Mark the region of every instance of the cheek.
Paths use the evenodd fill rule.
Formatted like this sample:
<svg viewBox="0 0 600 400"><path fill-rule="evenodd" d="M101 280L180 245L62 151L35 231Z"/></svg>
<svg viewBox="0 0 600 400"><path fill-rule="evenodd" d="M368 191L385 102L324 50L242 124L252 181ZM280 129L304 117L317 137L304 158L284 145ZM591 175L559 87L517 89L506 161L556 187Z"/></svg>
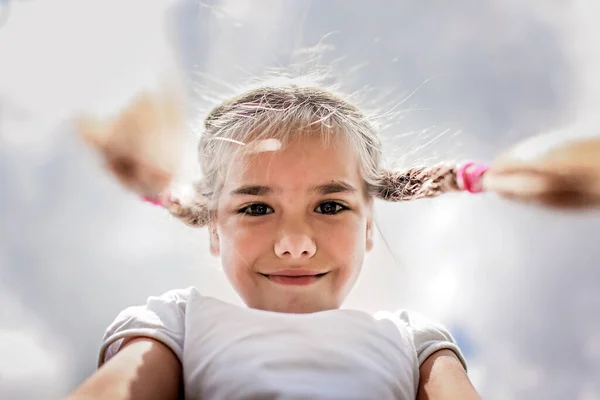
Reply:
<svg viewBox="0 0 600 400"><path fill-rule="evenodd" d="M360 268L364 256L366 243L365 239L366 231L366 223L361 220L357 220L338 226L331 224L325 226L320 230L319 241L321 250L327 253L329 257L333 258L338 266L343 269L342 274L350 276Z"/></svg>
<svg viewBox="0 0 600 400"><path fill-rule="evenodd" d="M258 259L262 257L268 249L268 235L264 232L257 232L256 228L251 229L237 224L224 222L226 223L220 224L219 234L221 251L221 262L224 270L230 280L237 282L243 282L249 278L249 274L252 270Z"/></svg>

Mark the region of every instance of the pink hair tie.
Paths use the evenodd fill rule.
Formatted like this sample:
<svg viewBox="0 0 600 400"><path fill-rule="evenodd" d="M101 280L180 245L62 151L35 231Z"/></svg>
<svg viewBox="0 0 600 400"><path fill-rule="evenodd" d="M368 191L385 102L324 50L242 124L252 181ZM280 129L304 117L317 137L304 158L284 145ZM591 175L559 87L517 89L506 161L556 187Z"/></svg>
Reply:
<svg viewBox="0 0 600 400"><path fill-rule="evenodd" d="M472 162L469 162L462 165L458 170L456 174L457 181L458 185L461 189L470 193L479 193L483 192L483 188L481 182L481 178L486 171L490 168L485 164Z"/></svg>
<svg viewBox="0 0 600 400"><path fill-rule="evenodd" d="M157 206L164 206L169 202L170 198L171 197L167 194L160 194L162 195L154 196L145 196L141 199L146 202L150 203Z"/></svg>

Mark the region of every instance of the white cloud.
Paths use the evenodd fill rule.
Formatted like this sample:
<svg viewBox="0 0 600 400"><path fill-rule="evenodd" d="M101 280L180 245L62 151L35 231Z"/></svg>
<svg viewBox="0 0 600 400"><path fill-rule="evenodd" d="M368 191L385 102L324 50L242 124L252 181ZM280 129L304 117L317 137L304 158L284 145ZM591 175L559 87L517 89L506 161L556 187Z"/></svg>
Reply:
<svg viewBox="0 0 600 400"><path fill-rule="evenodd" d="M2 307L0 318L6 328L0 328L0 397L8 399L16 398L23 399L57 398L63 395L69 388L71 381L70 374L72 373L67 363L67 352L63 344L50 331L5 288L0 287L0 303Z"/></svg>
<svg viewBox="0 0 600 400"><path fill-rule="evenodd" d="M166 0L147 0L84 2L73 0L13 2L9 19L0 32L0 51L2 70L0 77L0 100L4 108L25 110L28 119L11 118L12 113L4 113L3 140L14 143L47 145L58 123L80 111L103 113L112 112L126 102L142 88L153 87L168 73L174 73L174 58L166 37L166 21L164 12L171 2Z"/></svg>

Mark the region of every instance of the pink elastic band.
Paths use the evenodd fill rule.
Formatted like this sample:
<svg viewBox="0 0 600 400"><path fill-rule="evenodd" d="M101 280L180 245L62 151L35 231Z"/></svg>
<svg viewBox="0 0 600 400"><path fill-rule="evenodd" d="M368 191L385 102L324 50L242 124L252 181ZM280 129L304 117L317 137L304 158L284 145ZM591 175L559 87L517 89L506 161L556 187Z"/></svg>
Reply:
<svg viewBox="0 0 600 400"><path fill-rule="evenodd" d="M159 195L154 197L148 196L142 197L143 201L150 203L157 206L164 206L169 203L170 197L167 193L166 195Z"/></svg>
<svg viewBox="0 0 600 400"><path fill-rule="evenodd" d="M468 162L463 165L458 169L457 174L457 182L460 188L470 193L479 193L483 192L483 187L481 184L481 178L488 169L488 165L482 163Z"/></svg>

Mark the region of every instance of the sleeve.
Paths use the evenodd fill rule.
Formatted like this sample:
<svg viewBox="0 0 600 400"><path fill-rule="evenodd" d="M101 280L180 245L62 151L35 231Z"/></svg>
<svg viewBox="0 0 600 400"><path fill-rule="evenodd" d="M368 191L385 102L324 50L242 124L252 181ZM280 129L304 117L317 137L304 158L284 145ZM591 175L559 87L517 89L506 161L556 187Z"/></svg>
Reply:
<svg viewBox="0 0 600 400"><path fill-rule="evenodd" d="M447 349L452 350L456 355L467 371L467 363L462 353L455 340L447 329L441 324L433 321L416 312L405 310L401 310L398 315L400 320L408 329L412 338L417 354L419 365L420 367L426 359L438 350Z"/></svg>
<svg viewBox="0 0 600 400"><path fill-rule="evenodd" d="M118 352L124 339L129 337L140 336L152 338L168 346L180 360L182 360L185 331L185 315L190 289L174 290L167 292L160 296L150 296L144 305L132 306L121 311L105 332L99 354L98 367L100 367Z"/></svg>

